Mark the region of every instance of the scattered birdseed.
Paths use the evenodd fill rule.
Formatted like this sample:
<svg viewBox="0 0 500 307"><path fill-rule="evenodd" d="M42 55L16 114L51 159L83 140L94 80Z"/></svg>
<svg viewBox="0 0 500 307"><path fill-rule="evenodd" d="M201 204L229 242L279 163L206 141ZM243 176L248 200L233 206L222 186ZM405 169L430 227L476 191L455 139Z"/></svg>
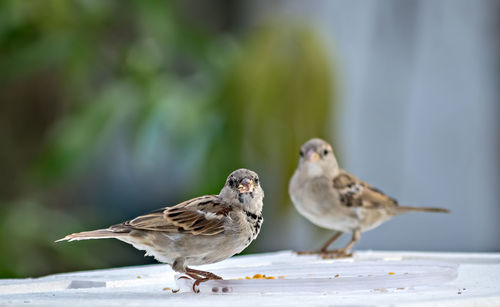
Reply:
<svg viewBox="0 0 500 307"><path fill-rule="evenodd" d="M267 276L264 274L256 274L252 277L248 276L245 277L245 279L276 279L276 277L272 276ZM280 276L277 278L284 278L284 276Z"/></svg>
<svg viewBox="0 0 500 307"><path fill-rule="evenodd" d="M172 293L176 293L180 291L180 289L172 289L172 291L171 289Z"/></svg>
<svg viewBox="0 0 500 307"><path fill-rule="evenodd" d="M212 292L217 293L219 290L219 288L217 287L213 287L212 290Z"/></svg>
<svg viewBox="0 0 500 307"><path fill-rule="evenodd" d="M165 287L164 289L163 287L163 291L173 290L169 287Z"/></svg>
<svg viewBox="0 0 500 307"><path fill-rule="evenodd" d="M137 276L137 279L140 279L141 277L142 276Z"/></svg>
<svg viewBox="0 0 500 307"><path fill-rule="evenodd" d="M339 274L337 274L333 277L338 278L339 276Z"/></svg>
<svg viewBox="0 0 500 307"><path fill-rule="evenodd" d="M393 272L388 272L388 275L395 275L397 273Z"/></svg>

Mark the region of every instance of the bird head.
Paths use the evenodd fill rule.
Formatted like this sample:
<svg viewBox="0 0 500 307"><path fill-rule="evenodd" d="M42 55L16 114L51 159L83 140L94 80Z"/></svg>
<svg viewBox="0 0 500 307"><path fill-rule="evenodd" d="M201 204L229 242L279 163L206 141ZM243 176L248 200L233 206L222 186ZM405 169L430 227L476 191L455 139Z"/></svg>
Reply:
<svg viewBox="0 0 500 307"><path fill-rule="evenodd" d="M256 201L261 202L264 196L264 193L261 187L258 175L253 171L246 169L239 169L232 172L228 177L225 185L221 191L220 196L237 204L239 204L245 207L251 205Z"/></svg>
<svg viewBox="0 0 500 307"><path fill-rule="evenodd" d="M309 176L313 177L326 175L329 176L334 176L338 171L338 164L330 144L323 140L318 138L313 138L303 144L300 150L299 168L303 168L307 172Z"/></svg>

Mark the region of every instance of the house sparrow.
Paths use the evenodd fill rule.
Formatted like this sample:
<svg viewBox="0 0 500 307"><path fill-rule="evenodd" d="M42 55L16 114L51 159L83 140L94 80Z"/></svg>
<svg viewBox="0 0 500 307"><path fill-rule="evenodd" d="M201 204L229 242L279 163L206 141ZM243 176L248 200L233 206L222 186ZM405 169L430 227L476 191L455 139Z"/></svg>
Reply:
<svg viewBox="0 0 500 307"><path fill-rule="evenodd" d="M325 258L347 257L352 255L347 253L360 238L362 232L370 230L397 215L412 211L427 212L450 212L446 209L418 207L399 206L397 201L365 182L352 175L339 167L331 147L328 143L318 138L314 138L308 141L301 147L299 164L289 183L289 192L292 202L299 213L316 225L325 228L338 231L335 235L328 240L318 251L311 251L297 252L301 254L320 254ZM352 239L344 248L336 250L326 250L333 242L345 232L352 233Z"/></svg>
<svg viewBox="0 0 500 307"><path fill-rule="evenodd" d="M222 278L212 273L189 268L193 265L200 265L218 262L239 253L251 243L257 236L263 222L262 211L264 192L260 185L258 176L255 172L245 169L238 169L229 175L224 186L218 195L201 196L170 207L165 207L125 222L102 229L71 234L55 242L66 240L70 241L92 239L114 238L133 245L137 249L146 251L146 256L152 256L158 261L170 264L173 270L187 275L195 280L193 287L193 292L199 292L196 288L200 283L209 280Z"/></svg>

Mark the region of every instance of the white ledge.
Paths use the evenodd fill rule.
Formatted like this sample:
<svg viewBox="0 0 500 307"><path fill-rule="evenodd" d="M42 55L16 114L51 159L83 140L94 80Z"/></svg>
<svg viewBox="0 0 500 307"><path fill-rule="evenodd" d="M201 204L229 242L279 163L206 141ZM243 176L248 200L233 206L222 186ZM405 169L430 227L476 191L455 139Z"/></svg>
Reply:
<svg viewBox="0 0 500 307"><path fill-rule="evenodd" d="M58 274L39 278L0 280L0 305L59 306L159 306L185 305L199 306L202 299L203 305L298 305L414 305L422 306L445 305L451 306L484 305L500 305L500 254L484 253L377 252L369 251L357 251L353 259L323 260L315 256L298 256L288 251L272 253L238 256L216 264L197 267L224 277L225 281L211 281L201 284L199 295L191 292L192 281L184 279L178 280L169 266L163 264ZM265 274L277 279L244 279L255 274ZM181 289L177 294L170 289Z"/></svg>

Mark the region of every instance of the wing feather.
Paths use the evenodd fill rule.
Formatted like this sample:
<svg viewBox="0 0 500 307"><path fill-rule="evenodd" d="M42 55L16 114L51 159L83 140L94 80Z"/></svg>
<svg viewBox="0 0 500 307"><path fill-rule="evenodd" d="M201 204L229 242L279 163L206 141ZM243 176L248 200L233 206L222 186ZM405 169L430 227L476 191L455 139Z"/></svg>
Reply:
<svg viewBox="0 0 500 307"><path fill-rule="evenodd" d="M342 170L333 180L333 186L339 193L340 201L344 206L349 207L377 208L386 207L394 207L398 206L397 200L388 196L378 189L371 186L367 183L352 175Z"/></svg>
<svg viewBox="0 0 500 307"><path fill-rule="evenodd" d="M192 199L171 207L162 208L148 214L137 217L129 221L110 227L117 229L124 227L141 230L169 232L190 233L197 235L214 235L224 231L224 223L229 217L227 216L232 209L230 206L222 202L218 196L214 195L210 195Z"/></svg>

